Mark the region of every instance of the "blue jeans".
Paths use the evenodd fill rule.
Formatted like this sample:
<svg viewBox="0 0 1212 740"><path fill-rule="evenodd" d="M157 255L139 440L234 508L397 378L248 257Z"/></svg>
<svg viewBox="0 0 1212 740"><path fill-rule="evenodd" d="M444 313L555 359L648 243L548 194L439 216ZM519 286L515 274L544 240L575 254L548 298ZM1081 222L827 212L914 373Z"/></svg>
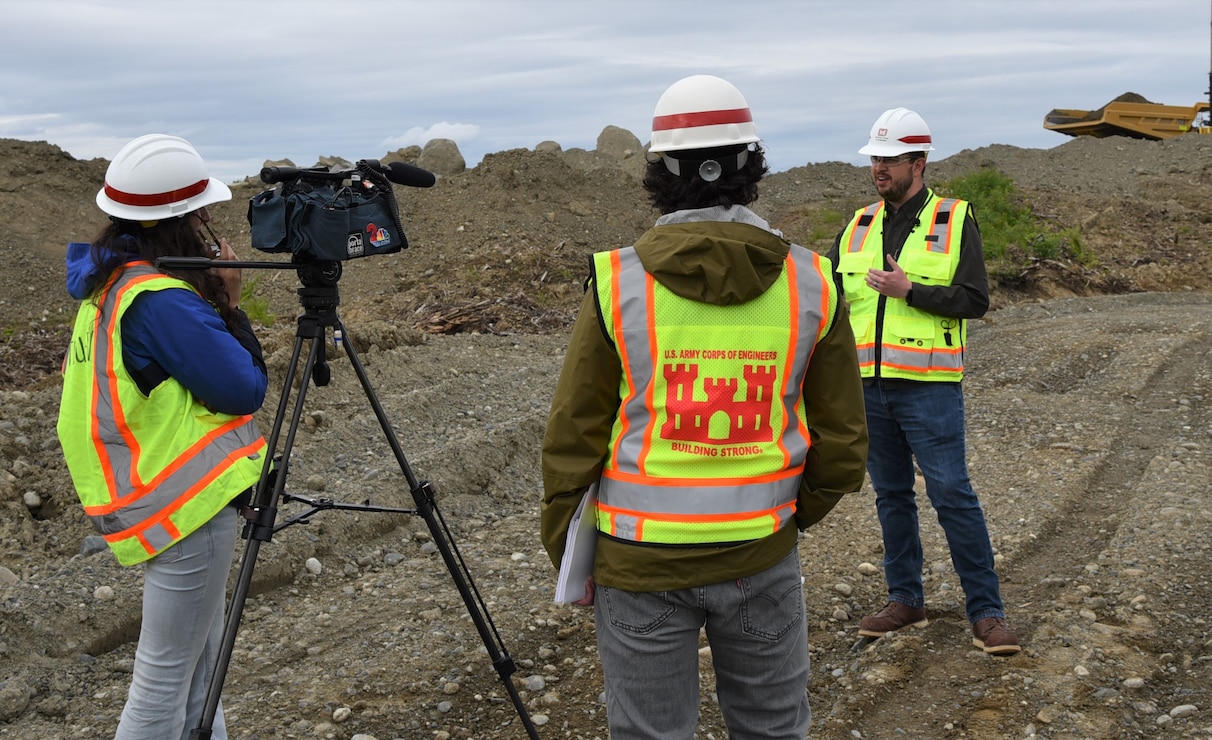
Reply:
<svg viewBox="0 0 1212 740"><path fill-rule="evenodd" d="M141 628L135 659L132 681L115 739L185 740L200 722L210 681L221 645L224 622L225 593L238 530L236 509L228 507L181 541L148 562L145 576ZM221 703L212 722L212 739L227 739Z"/></svg>
<svg viewBox="0 0 1212 740"><path fill-rule="evenodd" d="M599 653L604 675L610 740L691 740L699 719L699 633L704 627L711 650L720 706L731 740L804 739L811 721L807 694L810 666L805 608L798 551L794 551L770 569L741 579L667 592L631 592L597 585L595 597L595 620Z"/></svg>
<svg viewBox="0 0 1212 740"><path fill-rule="evenodd" d="M953 565L966 596L966 614L971 624L986 617L1005 617L986 521L980 503L970 483L967 469L963 393L959 383L943 382L889 383L878 381L864 388L869 437L868 473L876 493L877 512L881 525L885 552L884 567L890 600L914 607L925 606L922 578L923 556L914 486L914 458L923 474L927 494L946 537Z"/></svg>

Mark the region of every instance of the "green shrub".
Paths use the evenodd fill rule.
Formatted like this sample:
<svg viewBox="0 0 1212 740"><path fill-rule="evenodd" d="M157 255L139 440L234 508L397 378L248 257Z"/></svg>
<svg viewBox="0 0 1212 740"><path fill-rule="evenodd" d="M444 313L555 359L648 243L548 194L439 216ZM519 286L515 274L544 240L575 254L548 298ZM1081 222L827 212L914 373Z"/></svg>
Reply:
<svg viewBox="0 0 1212 740"><path fill-rule="evenodd" d="M274 322L274 318L269 311L268 302L265 298L254 295L260 281L255 278L249 279L246 272L242 285L240 307L248 316L250 320L267 327L272 326Z"/></svg>
<svg viewBox="0 0 1212 740"><path fill-rule="evenodd" d="M1077 227L1053 231L1044 220L1036 216L1010 178L993 168L982 168L969 174L940 183L933 188L939 195L961 198L971 203L981 231L986 262L1023 263L1038 259L1055 259L1070 258L1081 262L1085 260L1080 239L1080 231Z"/></svg>

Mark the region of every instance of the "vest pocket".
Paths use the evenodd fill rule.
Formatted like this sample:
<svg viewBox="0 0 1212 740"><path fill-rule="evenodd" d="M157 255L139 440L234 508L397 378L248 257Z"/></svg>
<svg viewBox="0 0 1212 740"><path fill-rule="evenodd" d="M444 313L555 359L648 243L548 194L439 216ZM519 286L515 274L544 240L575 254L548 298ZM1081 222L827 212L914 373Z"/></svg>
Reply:
<svg viewBox="0 0 1212 740"><path fill-rule="evenodd" d="M874 341L875 325L874 318L866 315L858 316L852 313L850 315L852 330L855 336L856 343L860 346L870 344Z"/></svg>
<svg viewBox="0 0 1212 740"><path fill-rule="evenodd" d="M934 322L928 319L909 317L898 317L894 320L885 320L884 331L884 345L893 349L902 348L909 350L929 350L933 348L935 335Z"/></svg>

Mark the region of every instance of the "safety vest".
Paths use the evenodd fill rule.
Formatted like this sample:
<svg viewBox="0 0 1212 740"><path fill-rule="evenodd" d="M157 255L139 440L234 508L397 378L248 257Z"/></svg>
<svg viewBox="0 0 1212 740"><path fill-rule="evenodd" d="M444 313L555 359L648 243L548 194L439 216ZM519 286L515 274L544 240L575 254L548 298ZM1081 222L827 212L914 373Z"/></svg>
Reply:
<svg viewBox="0 0 1212 740"><path fill-rule="evenodd" d="M801 388L813 346L828 330L836 308L836 292L828 276L828 263L811 251L793 244L777 281L760 296L743 304L719 306L682 298L660 284L643 267L634 248L594 254L595 285L604 325L622 360L621 398L598 491L597 522L599 531L619 539L665 545L707 545L749 541L769 536L793 521L800 480L810 443Z"/></svg>
<svg viewBox="0 0 1212 740"><path fill-rule="evenodd" d="M906 300L882 296L864 283L868 269L887 269L882 241L883 201L857 211L841 237L837 270L842 277L843 291L850 305L850 320L854 332L862 377L873 377L877 375L886 378L958 382L963 378L967 324L964 320L939 316L909 306ZM929 228L915 227L908 236L896 260L911 282L924 285L950 285L958 265L960 242L968 206L966 201L940 198L931 192L923 209L921 221Z"/></svg>
<svg viewBox="0 0 1212 740"><path fill-rule="evenodd" d="M206 523L238 494L258 482L267 446L251 415L234 416L211 411L180 383L169 377L144 397L124 365L120 319L137 296L145 292L192 286L158 272L147 262L132 262L110 279L99 295L80 304L64 369L63 393L57 428L66 462L84 510L123 566L152 558Z"/></svg>

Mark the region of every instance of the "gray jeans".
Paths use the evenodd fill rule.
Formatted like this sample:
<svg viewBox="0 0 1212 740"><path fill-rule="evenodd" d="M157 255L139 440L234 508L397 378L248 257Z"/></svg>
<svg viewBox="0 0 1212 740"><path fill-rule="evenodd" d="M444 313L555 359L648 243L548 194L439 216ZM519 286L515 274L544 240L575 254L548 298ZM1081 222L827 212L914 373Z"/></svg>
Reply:
<svg viewBox="0 0 1212 740"><path fill-rule="evenodd" d="M238 530L236 509L227 507L187 537L148 562L144 586L141 629L135 659L132 681L115 740L185 740L200 722L209 684L221 644L224 623L225 593ZM226 740L227 735L220 703L212 724L212 740Z"/></svg>
<svg viewBox="0 0 1212 740"><path fill-rule="evenodd" d="M806 616L798 551L793 550L784 560L765 571L741 579L668 592L630 592L598 585L595 600L595 618L598 648L605 678L607 714L611 740L691 740L699 718L699 633L704 628L711 650L720 705L731 740L804 739L811 721L807 692L810 669Z"/></svg>

